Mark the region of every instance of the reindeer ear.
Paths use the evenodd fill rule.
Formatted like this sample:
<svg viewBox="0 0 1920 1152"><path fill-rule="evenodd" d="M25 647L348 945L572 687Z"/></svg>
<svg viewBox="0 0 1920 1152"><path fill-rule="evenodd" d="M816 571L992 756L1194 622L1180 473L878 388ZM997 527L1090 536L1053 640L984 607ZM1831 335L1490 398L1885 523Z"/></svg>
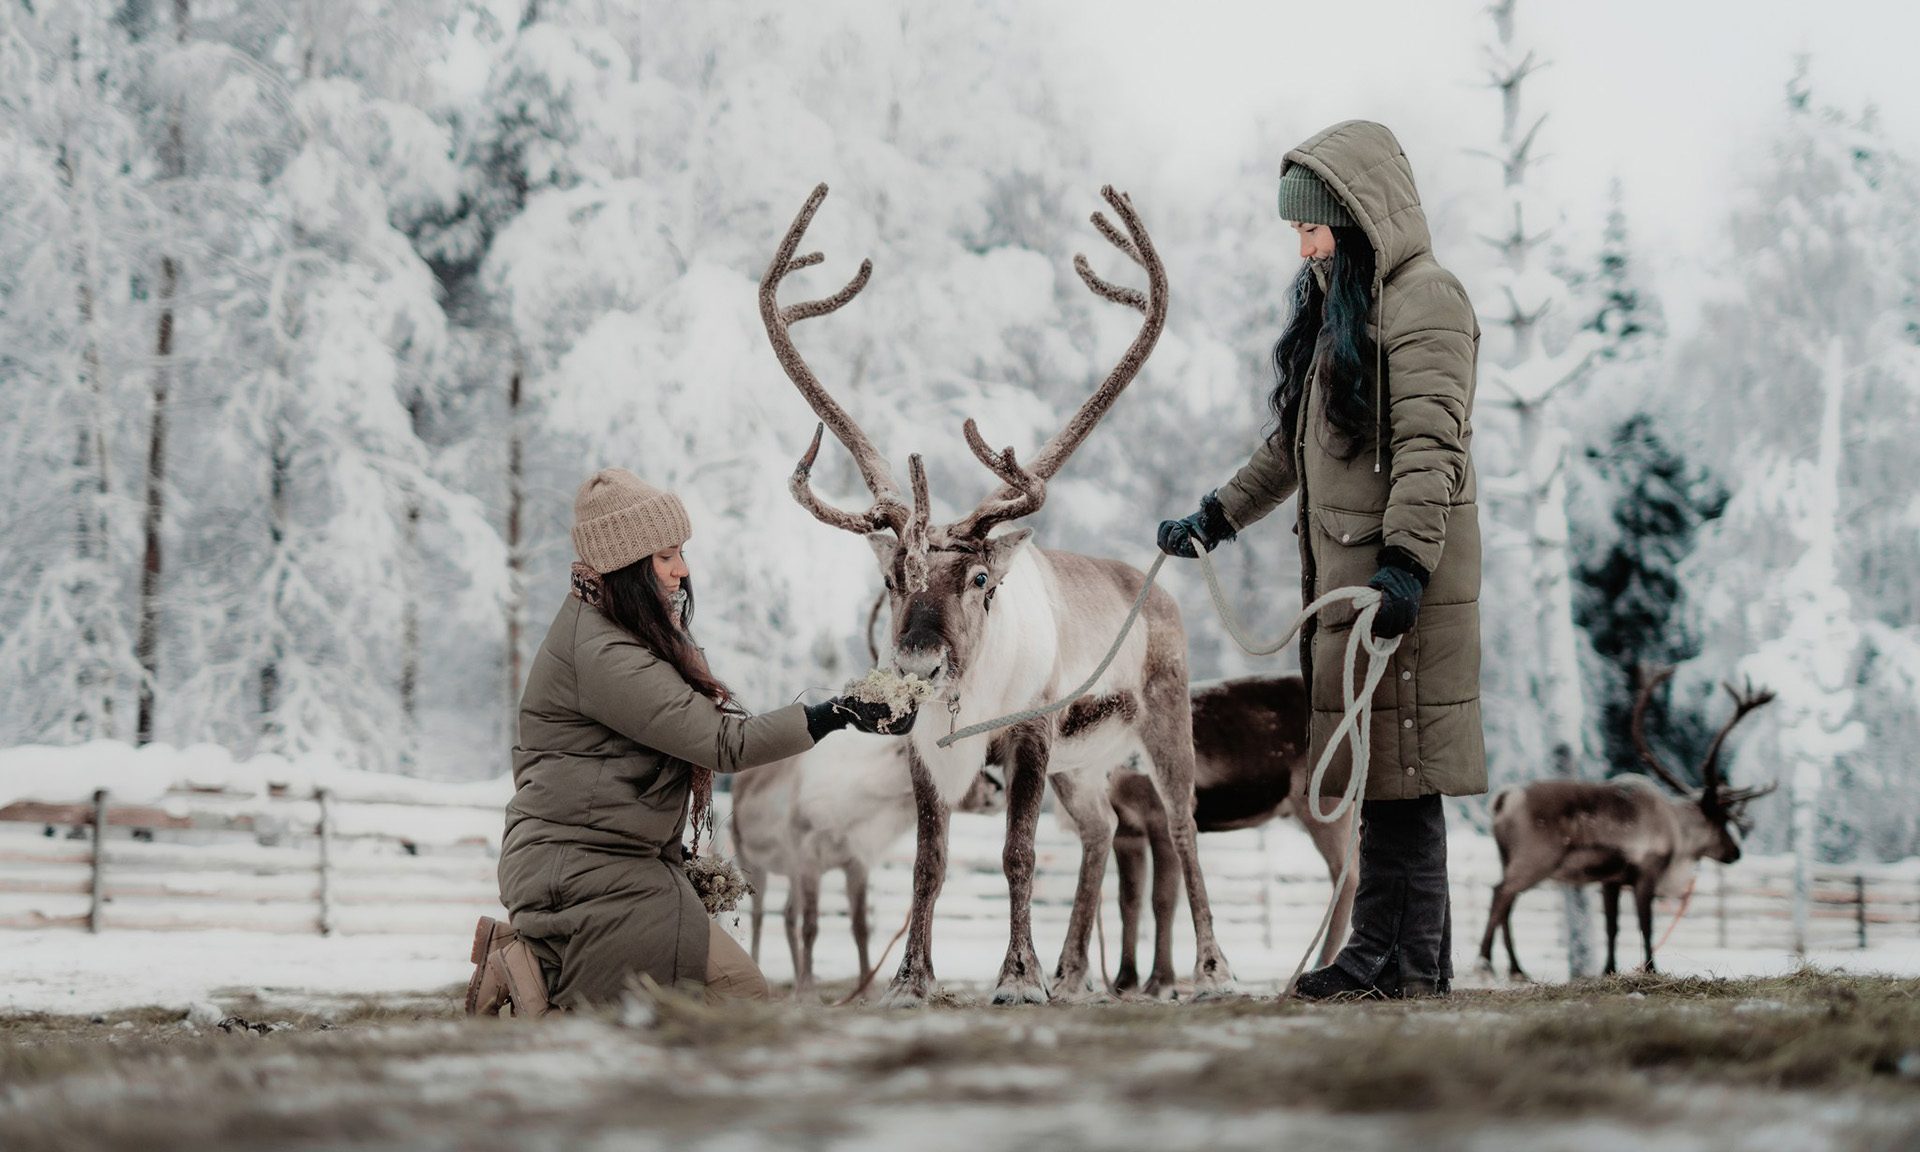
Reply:
<svg viewBox="0 0 1920 1152"><path fill-rule="evenodd" d="M866 539L872 549L883 574L890 574L898 543L896 537L890 532L873 532L866 534Z"/></svg>
<svg viewBox="0 0 1920 1152"><path fill-rule="evenodd" d="M1022 546L1029 540L1033 533L1033 529L1024 527L992 538L988 541L988 566L996 571L1004 571Z"/></svg>

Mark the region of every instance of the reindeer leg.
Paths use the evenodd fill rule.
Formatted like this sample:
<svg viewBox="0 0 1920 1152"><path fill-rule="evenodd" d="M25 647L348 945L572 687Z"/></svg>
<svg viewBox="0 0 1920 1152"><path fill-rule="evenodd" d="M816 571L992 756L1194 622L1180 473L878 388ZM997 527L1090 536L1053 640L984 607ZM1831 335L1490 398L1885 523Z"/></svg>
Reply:
<svg viewBox="0 0 1920 1152"><path fill-rule="evenodd" d="M1119 963L1114 980L1114 993L1125 995L1140 986L1136 963L1143 882L1146 877L1146 834L1133 821L1133 813L1123 811L1120 815L1120 826L1112 844L1117 866L1121 930Z"/></svg>
<svg viewBox="0 0 1920 1152"><path fill-rule="evenodd" d="M797 1000L804 990L804 976L803 949L800 939L799 925L801 913L800 881L797 871L788 877L789 887L783 910L783 927L789 948L790 960L793 976L793 995Z"/></svg>
<svg viewBox="0 0 1920 1152"><path fill-rule="evenodd" d="M948 810L926 765L921 760L917 751L909 744L909 763L917 816L913 890L906 945L900 967L881 1003L885 1006L922 1006L933 991L935 980L931 958L933 907L943 883L947 856Z"/></svg>
<svg viewBox="0 0 1920 1152"><path fill-rule="evenodd" d="M1637 917L1642 933L1645 959L1644 970L1647 974L1655 972L1653 932L1653 908L1658 876L1664 871L1664 866L1658 869L1649 869L1637 878L1634 885Z"/></svg>
<svg viewBox="0 0 1920 1152"><path fill-rule="evenodd" d="M1602 886L1603 904L1607 944L1607 956L1602 975L1612 975L1617 972L1616 957L1616 945L1618 929L1620 896L1622 885L1617 882L1605 882Z"/></svg>
<svg viewBox="0 0 1920 1152"><path fill-rule="evenodd" d="M1493 970L1492 957L1495 936L1500 924L1500 897L1502 889L1500 885L1495 885L1485 928L1479 950L1479 962L1478 967L1481 973L1491 975Z"/></svg>
<svg viewBox="0 0 1920 1152"><path fill-rule="evenodd" d="M1494 887L1492 902L1480 949L1481 967L1487 972L1492 972L1492 952L1494 935L1497 930L1503 932L1509 961L1509 977L1515 980L1525 980L1526 976L1519 964L1514 948L1510 919L1513 905L1524 888L1513 884L1504 878Z"/></svg>
<svg viewBox="0 0 1920 1152"><path fill-rule="evenodd" d="M850 861L845 867L847 901L859 966L859 981L864 982L870 973L868 906L867 902L868 874L865 865L858 861Z"/></svg>
<svg viewBox="0 0 1920 1152"><path fill-rule="evenodd" d="M1035 859L1035 835L1044 792L1048 749L1045 736L1029 728L1010 739L1007 834L1003 850L1003 869L1009 886L1010 924L1008 950L993 993L993 1004L1045 1003L1048 997L1032 938L1031 899Z"/></svg>
<svg viewBox="0 0 1920 1152"><path fill-rule="evenodd" d="M1155 785L1167 814L1168 830L1182 867L1196 939L1195 994L1201 996L1231 991L1233 976L1216 938L1205 879L1199 864L1194 806L1195 757L1191 724L1191 701L1182 658L1177 666L1152 674L1145 694L1147 702L1143 738L1152 765ZM1150 638L1149 664L1154 662L1153 642Z"/></svg>
<svg viewBox="0 0 1920 1152"><path fill-rule="evenodd" d="M1088 952L1094 919L1101 914L1101 896L1107 859L1112 847L1115 817L1103 773L1096 788L1093 781L1057 772L1050 777L1055 794L1074 824L1081 840L1082 854L1069 924L1050 992L1055 997L1081 997L1093 991Z"/></svg>
<svg viewBox="0 0 1920 1152"><path fill-rule="evenodd" d="M791 878L792 890L788 906L795 910L790 929L794 952L794 995L797 1000L812 993L814 986L814 948L817 938L820 873L807 863L797 865Z"/></svg>
<svg viewBox="0 0 1920 1152"><path fill-rule="evenodd" d="M764 894L767 878L765 871L755 868L747 869L746 877L751 887L750 906L750 935L751 941L750 956L758 966L759 961L764 919Z"/></svg>
<svg viewBox="0 0 1920 1152"><path fill-rule="evenodd" d="M1179 858L1168 830L1163 809L1156 795L1152 800L1148 836L1153 874L1152 905L1155 921L1155 955L1153 968L1143 992L1146 996L1156 999L1170 999L1176 994L1177 978L1173 965L1173 926L1181 885Z"/></svg>
<svg viewBox="0 0 1920 1152"><path fill-rule="evenodd" d="M1516 981L1526 981L1530 979L1520 965L1515 948L1511 919L1513 901L1519 893L1515 893L1514 897L1510 897L1501 916L1502 929L1505 947L1509 960L1509 979Z"/></svg>
<svg viewBox="0 0 1920 1152"><path fill-rule="evenodd" d="M1295 813L1329 870L1330 883L1338 883L1342 867L1356 832L1358 813L1331 824L1321 822L1311 817L1303 789L1293 807ZM1318 962L1323 967L1332 963L1344 944L1350 928L1354 901L1358 886L1359 870L1357 865L1347 874L1345 886L1341 889Z"/></svg>

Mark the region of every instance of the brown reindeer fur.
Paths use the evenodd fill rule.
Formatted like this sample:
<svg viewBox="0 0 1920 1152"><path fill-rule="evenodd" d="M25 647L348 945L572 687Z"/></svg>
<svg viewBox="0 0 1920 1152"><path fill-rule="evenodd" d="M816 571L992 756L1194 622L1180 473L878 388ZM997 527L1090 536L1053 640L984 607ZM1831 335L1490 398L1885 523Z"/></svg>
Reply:
<svg viewBox="0 0 1920 1152"><path fill-rule="evenodd" d="M1311 766L1306 760L1307 696L1301 676L1291 673L1233 679L1195 686L1191 692L1195 754L1195 825L1201 834L1249 828L1291 813L1311 836L1336 883L1351 831L1346 822L1325 825L1309 817L1305 786ZM1180 886L1164 811L1152 782L1137 773L1122 771L1113 776L1109 797L1119 819L1113 845L1120 872L1121 946L1115 991L1165 995L1173 983L1171 919ZM1145 986L1140 984L1136 962L1139 913L1149 860L1152 868L1152 909L1155 921L1155 962ZM1346 936L1357 877L1349 876L1322 949L1322 962L1330 962Z"/></svg>

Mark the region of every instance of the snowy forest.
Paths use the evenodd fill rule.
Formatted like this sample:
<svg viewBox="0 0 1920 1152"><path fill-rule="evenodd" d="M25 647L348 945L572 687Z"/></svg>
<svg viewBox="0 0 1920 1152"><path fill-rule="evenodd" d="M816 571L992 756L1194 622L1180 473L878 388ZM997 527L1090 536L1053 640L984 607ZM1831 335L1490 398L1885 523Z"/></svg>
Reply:
<svg viewBox="0 0 1920 1152"><path fill-rule="evenodd" d="M1092 141L1100 95L1054 81L1049 7L1001 0L803 5L504 0L9 0L0 19L0 744L219 744L238 754L324 752L359 767L465 781L505 772L521 675L567 590L572 496L588 472L616 464L682 496L696 529L688 551L710 663L757 709L837 686L867 668L867 618L881 581L863 542L815 523L786 490L815 422L767 347L755 290L778 239L816 181L834 189L809 236L828 258L793 290L824 295L870 256L874 279L856 303L802 331L808 360L902 473L909 452L925 456L938 518L972 507L992 482L961 439L964 419L1025 456L1059 426L1126 346L1133 319L1087 293L1072 271L1076 251L1117 279L1122 266L1087 221L1106 182L1130 192L1168 267L1172 312L1153 358L1031 518L1046 546L1148 564L1155 526L1227 479L1269 429L1270 354L1298 262L1271 192L1283 151L1325 124L1283 111L1244 125L1239 179L1205 196L1157 183ZM1811 836L1827 861L1920 854L1920 491L1920 196L1909 141L1821 93L1822 60L1780 59L1777 94L1714 233L1698 322L1672 329L1625 198L1591 219L1553 178L1555 121L1532 81L1551 55L1509 1L1460 7L1480 54L1434 65L1433 83L1477 87L1478 118L1402 138L1416 172L1437 152L1473 186L1425 185L1439 258L1467 284L1483 327L1474 444L1483 485L1486 727L1494 786L1561 772L1596 778L1639 769L1626 729L1639 665L1678 666L1649 733L1674 763L1694 764L1729 711L1723 680L1778 692L1730 747L1733 782L1781 787L1754 807L1756 850ZM1273 636L1299 611L1299 562L1284 512L1218 555L1242 619ZM1198 679L1254 671L1220 628L1193 565L1170 564ZM830 501L865 504L853 462L830 441L813 483Z"/></svg>

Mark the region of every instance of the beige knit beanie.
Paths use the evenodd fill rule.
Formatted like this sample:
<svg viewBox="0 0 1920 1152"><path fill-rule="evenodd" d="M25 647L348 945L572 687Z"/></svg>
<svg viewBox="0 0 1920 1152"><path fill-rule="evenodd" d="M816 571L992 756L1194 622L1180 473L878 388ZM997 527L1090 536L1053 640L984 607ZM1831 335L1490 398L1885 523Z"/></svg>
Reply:
<svg viewBox="0 0 1920 1152"><path fill-rule="evenodd" d="M692 532L689 516L678 496L647 484L628 470L610 467L594 474L582 485L576 497L572 537L580 560L602 575L624 568L656 553L686 543Z"/></svg>

